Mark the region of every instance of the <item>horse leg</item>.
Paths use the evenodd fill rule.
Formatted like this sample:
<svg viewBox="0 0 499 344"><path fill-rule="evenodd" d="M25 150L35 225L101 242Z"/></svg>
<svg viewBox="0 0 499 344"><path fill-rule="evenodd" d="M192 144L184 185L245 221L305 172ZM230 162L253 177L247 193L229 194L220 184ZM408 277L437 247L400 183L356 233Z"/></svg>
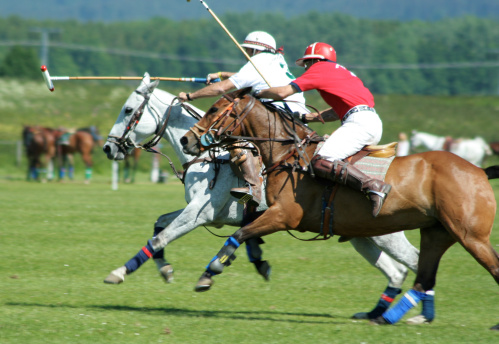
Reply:
<svg viewBox="0 0 499 344"><path fill-rule="evenodd" d="M436 276L439 263L441 258L448 248L452 246L456 241L442 225L439 224L433 227L423 228L420 230L421 236L421 253L419 257L418 270L415 282L413 288L407 292L397 304L382 315L372 321L377 324L393 324L397 322L411 309L427 297L427 292L431 297L436 281ZM434 319L426 319L427 323Z"/></svg>
<svg viewBox="0 0 499 344"><path fill-rule="evenodd" d="M271 267L267 260L262 260L262 250L259 246L265 243L262 238L251 238L246 241L246 250L249 261L254 264L257 271L266 281L270 281ZM264 212L257 212L257 206L251 204L247 204L244 211L242 225L250 223L260 216Z"/></svg>
<svg viewBox="0 0 499 344"><path fill-rule="evenodd" d="M236 257L234 254L238 247L244 242L250 239L259 237L274 233L278 231L287 229L286 222L281 218L284 214L278 206L269 208L264 214L252 222L236 231L232 236L228 238L221 250L216 254L208 264L205 271L201 276L196 285L194 291L201 292L209 290L214 283L212 277L223 272L224 267L229 266Z"/></svg>
<svg viewBox="0 0 499 344"><path fill-rule="evenodd" d="M156 250L152 248L150 239L147 244L143 247L130 259L122 266L114 270L104 279L104 283L113 284L119 284L125 281L125 276L132 273L138 269L151 258L153 258L161 277L168 283L173 281L173 267L168 263L164 257L164 248L167 243L160 247L156 247ZM183 209L162 215L158 218L154 226L153 240L181 214L185 210Z"/></svg>
<svg viewBox="0 0 499 344"><path fill-rule="evenodd" d="M86 167L85 172L85 184L89 184L91 180L92 176L92 165L93 167L92 157L91 157L90 153L84 153L82 156L82 158L84 162Z"/></svg>
<svg viewBox="0 0 499 344"><path fill-rule="evenodd" d="M350 241L353 246L359 254L360 254L373 266L382 272L388 280L388 284L381 296L376 306L369 312L361 312L357 313L352 316L353 319L374 319L383 314L388 309L395 298L402 290L401 288L409 270L404 265L400 264L378 248L369 238L352 238Z"/></svg>

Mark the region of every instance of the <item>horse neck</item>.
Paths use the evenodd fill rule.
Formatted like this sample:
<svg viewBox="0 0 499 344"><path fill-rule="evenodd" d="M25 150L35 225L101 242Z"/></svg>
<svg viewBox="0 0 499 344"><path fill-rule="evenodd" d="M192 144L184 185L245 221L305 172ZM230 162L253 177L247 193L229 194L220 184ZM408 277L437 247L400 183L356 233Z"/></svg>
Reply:
<svg viewBox="0 0 499 344"><path fill-rule="evenodd" d="M271 139L286 139L293 140L293 138L288 132L287 127L284 123L285 121L278 113L262 111L260 107L255 107L256 113L251 114L245 118L245 124L248 135L252 137L268 139L270 140L255 140L254 144L259 148L263 163L269 167L279 162L295 149L295 145L290 142L271 141ZM301 140L311 131L299 125L295 125L296 134ZM313 150L311 147L307 147L307 153L311 157ZM276 135L272 138L270 133L282 133L282 135ZM273 129L269 131L269 125ZM287 122L290 127L293 125ZM262 115L257 115L258 112Z"/></svg>
<svg viewBox="0 0 499 344"><path fill-rule="evenodd" d="M183 107L176 106L171 109L171 111L166 129L162 137L171 144L177 157L182 165L193 159L192 155L185 154L180 143L180 138L198 121L190 115ZM159 90L154 90L155 93L161 101L157 101L153 105L159 109L162 118L160 126L162 126L167 117L171 102L174 96L166 92ZM153 96L151 100L156 99Z"/></svg>

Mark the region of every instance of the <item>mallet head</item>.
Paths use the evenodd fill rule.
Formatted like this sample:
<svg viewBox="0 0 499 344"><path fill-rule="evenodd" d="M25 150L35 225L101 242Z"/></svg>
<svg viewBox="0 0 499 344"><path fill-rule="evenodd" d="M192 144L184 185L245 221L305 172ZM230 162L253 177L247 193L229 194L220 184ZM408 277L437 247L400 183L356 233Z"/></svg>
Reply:
<svg viewBox="0 0 499 344"><path fill-rule="evenodd" d="M44 65L42 65L41 68L42 74L46 84L48 88L52 93L55 89L53 83L48 71L47 67Z"/></svg>

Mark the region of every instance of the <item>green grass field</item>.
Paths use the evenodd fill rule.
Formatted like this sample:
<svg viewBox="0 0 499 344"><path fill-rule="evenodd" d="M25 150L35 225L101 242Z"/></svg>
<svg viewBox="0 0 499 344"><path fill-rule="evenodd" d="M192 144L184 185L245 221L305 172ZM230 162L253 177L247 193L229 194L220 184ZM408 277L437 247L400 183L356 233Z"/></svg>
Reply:
<svg viewBox="0 0 499 344"><path fill-rule="evenodd" d="M153 225L158 215L185 207L183 186L172 177L167 184L153 184L148 181L151 157L144 153L136 184L120 186L113 192L110 184L111 164L98 149L94 155L95 165L92 185L84 185L81 159L76 157L75 182L38 183L25 181L26 163L24 156L17 164L14 142L20 139L22 124L73 127L97 125L104 136L109 131L126 99L139 83L57 83L54 94L48 91L41 80L37 83L1 79L0 84L0 276L0 343L335 343L499 343L499 332L488 329L499 322L499 290L492 277L457 244L448 251L441 262L436 289L437 318L433 324L413 327L402 322L394 326L381 327L349 319L353 313L371 310L386 285L385 278L360 257L348 243L340 244L334 239L324 242L301 242L282 232L265 238L264 256L273 266L272 280L265 283L248 262L243 249L238 251L239 259L218 278L212 291L200 294L194 293L193 288L205 266L225 241L200 228L167 247L167 256L176 269L175 282L169 285L163 283L151 261L119 285L107 285L102 282L110 271L122 265L138 251L152 235ZM488 141L499 141L497 126L499 107L496 97L472 97L376 96L377 108L384 122L384 143L396 140L398 132L416 129L440 135L467 136L481 135ZM187 84L172 86L162 82L161 87L173 93L193 88ZM497 218L491 241L499 251L499 223ZM419 231L406 233L415 246L419 245ZM336 124L314 128L321 134L330 132ZM324 108L314 95L306 96L315 107ZM236 228L214 229L216 233L230 235ZM214 100L207 99L195 105L205 110ZM403 290L412 286L414 274L410 273ZM497 199L499 199L499 181L492 181ZM491 157L486 165L499 164L499 157ZM167 162L163 159L162 168L170 173ZM173 157L169 145L164 150Z"/></svg>
<svg viewBox="0 0 499 344"><path fill-rule="evenodd" d="M151 236L155 219L161 214L184 207L183 186L176 181L161 185L148 183L121 186L114 192L105 178L98 178L92 185L80 183L29 183L22 181L0 180L0 203L2 208L0 220L0 343L339 343L498 343L499 333L488 329L499 322L499 289L488 273L459 246L455 245L446 254L441 263L436 290L437 319L432 325L410 326L402 322L394 326L373 326L363 321L350 320L351 314L371 309L386 284L386 279L360 257L348 243L340 244L334 239L323 242L300 242L283 232L265 238L264 256L273 266L272 281L265 282L248 262L243 249L238 251L239 258L217 279L212 291L199 294L192 290L204 267L225 241L200 228L167 247L167 256L176 269L175 282L167 285L160 278L150 261L120 285L107 285L102 282L109 272L131 258ZM497 219L491 241L499 248L499 224ZM419 232L407 232L410 240L417 245ZM236 228L213 229L219 234L231 234ZM410 273L403 290L411 286L415 274ZM499 198L499 181L492 183ZM411 311L410 316L417 314L418 309Z"/></svg>

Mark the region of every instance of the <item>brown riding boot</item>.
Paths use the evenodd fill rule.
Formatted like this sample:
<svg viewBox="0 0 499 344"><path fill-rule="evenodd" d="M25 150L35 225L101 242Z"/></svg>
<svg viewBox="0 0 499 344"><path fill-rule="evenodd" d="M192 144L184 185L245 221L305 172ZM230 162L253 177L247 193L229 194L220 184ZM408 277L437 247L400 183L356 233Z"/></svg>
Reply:
<svg viewBox="0 0 499 344"><path fill-rule="evenodd" d="M246 187L238 188L232 188L230 192L232 196L239 199L237 203L244 204L249 201L251 205L258 206L261 201L261 192L262 181L260 177L260 169L257 162L257 158L253 157L252 152L246 152L247 156L244 162L237 166L242 173L243 177L246 182Z"/></svg>
<svg viewBox="0 0 499 344"><path fill-rule="evenodd" d="M361 191L366 194L372 203L372 214L375 218L379 213L387 196L391 189L391 185L385 183L380 180L372 178L366 175L349 163L344 162L340 160L336 160L332 162L318 156L313 159L313 168L316 175L322 178L331 180L340 184L346 185L356 190Z"/></svg>

